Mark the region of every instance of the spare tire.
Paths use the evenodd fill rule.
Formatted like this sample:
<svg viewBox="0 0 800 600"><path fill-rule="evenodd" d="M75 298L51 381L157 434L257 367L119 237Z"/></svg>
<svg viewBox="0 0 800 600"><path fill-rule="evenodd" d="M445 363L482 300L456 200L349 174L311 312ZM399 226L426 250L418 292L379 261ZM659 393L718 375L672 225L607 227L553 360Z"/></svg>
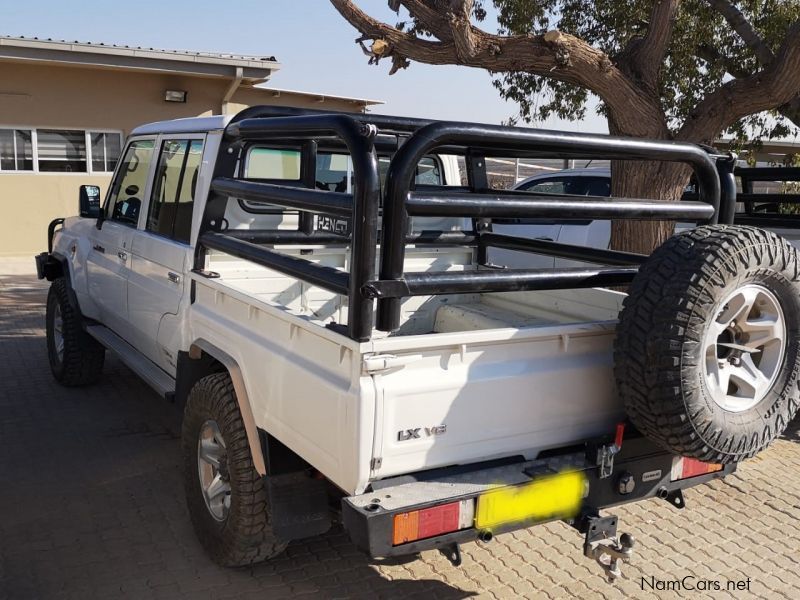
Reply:
<svg viewBox="0 0 800 600"><path fill-rule="evenodd" d="M781 434L798 409L798 378L800 371L800 297L798 252L785 240L771 232L751 227L718 225L699 227L671 237L643 264L631 286L618 325L615 346L615 378L630 421L643 434L672 452L708 462L734 463L755 455Z"/></svg>

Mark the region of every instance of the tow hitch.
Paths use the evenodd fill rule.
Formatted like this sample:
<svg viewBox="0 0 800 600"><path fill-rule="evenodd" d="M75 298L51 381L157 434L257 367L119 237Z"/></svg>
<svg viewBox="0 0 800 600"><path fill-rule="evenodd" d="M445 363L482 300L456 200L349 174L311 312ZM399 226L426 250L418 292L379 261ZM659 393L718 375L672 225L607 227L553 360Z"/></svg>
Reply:
<svg viewBox="0 0 800 600"><path fill-rule="evenodd" d="M461 566L462 562L462 557L459 545L456 543L454 543L439 549L439 552L455 567Z"/></svg>
<svg viewBox="0 0 800 600"><path fill-rule="evenodd" d="M594 516L586 518L583 522L585 529L584 556L594 560L605 570L609 582L613 583L621 574L621 562L630 560L633 552L634 538L630 534L624 533L618 537L616 536L617 517L613 516L605 517Z"/></svg>

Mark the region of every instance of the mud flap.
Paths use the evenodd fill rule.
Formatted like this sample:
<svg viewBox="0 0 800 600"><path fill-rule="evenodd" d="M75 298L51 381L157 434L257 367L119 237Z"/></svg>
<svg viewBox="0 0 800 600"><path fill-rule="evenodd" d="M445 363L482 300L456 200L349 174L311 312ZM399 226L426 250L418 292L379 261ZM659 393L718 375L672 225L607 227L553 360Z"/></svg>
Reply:
<svg viewBox="0 0 800 600"><path fill-rule="evenodd" d="M294 472L280 475L266 476L266 484L272 519L272 527L275 534L283 540L296 540L319 535L328 531L331 525L331 519L325 480L310 477L304 472Z"/></svg>

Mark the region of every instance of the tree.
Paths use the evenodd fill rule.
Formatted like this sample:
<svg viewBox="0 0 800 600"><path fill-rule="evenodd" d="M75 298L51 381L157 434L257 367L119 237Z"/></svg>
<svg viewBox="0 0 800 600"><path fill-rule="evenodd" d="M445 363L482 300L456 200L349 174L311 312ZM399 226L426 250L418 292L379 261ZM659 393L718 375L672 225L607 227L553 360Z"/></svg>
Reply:
<svg viewBox="0 0 800 600"><path fill-rule="evenodd" d="M582 118L590 93L598 96L611 134L710 144L725 131L740 136L781 136L800 126L800 1L784 0L491 0L498 15L499 31L493 34L480 28L489 0L388 0L389 7L408 18L394 26L371 17L352 0L330 0L339 13L362 34L358 40L375 63L384 58L392 61L391 74L415 62L471 66L492 72L501 95L518 103L522 120L529 121L555 114L563 118ZM677 164L614 162L612 187L614 195L677 201L689 179L689 169ZM672 233L672 223L619 221L612 228L612 247L648 253Z"/></svg>

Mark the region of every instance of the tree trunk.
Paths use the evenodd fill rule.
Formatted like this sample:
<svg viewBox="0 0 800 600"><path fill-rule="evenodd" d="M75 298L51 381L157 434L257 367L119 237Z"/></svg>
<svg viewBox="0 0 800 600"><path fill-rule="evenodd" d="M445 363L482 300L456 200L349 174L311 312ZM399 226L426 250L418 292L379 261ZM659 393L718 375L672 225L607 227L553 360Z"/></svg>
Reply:
<svg viewBox="0 0 800 600"><path fill-rule="evenodd" d="M673 201L679 200L689 179L690 169L681 164L671 163L619 161L612 161L612 195L616 197ZM645 254L649 254L671 236L674 230L674 221L637 221L620 219L612 223L610 248Z"/></svg>

